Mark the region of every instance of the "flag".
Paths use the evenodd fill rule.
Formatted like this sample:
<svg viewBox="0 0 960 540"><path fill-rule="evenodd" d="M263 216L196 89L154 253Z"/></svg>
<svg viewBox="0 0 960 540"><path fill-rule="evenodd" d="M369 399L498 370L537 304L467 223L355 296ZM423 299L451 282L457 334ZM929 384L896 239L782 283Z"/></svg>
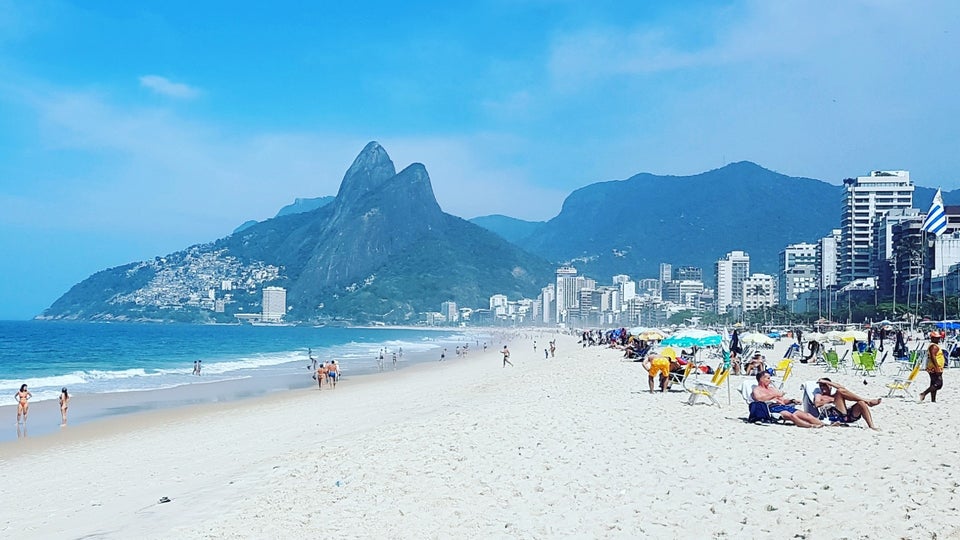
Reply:
<svg viewBox="0 0 960 540"><path fill-rule="evenodd" d="M922 231L933 233L935 235L939 235L946 231L947 221L942 196L939 188L935 195L925 220L921 228Z"/></svg>

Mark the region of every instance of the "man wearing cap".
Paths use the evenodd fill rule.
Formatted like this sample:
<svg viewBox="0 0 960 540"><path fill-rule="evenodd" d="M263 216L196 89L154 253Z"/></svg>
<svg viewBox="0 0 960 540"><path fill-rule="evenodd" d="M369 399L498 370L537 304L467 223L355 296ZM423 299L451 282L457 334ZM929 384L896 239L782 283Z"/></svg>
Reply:
<svg viewBox="0 0 960 540"><path fill-rule="evenodd" d="M920 401L923 402L928 394L931 398L931 402L935 403L937 392L943 385L942 378L945 361L943 352L939 345L943 335L935 331L930 333L930 344L927 351L928 355L926 366L926 370L930 379L930 386L920 394Z"/></svg>

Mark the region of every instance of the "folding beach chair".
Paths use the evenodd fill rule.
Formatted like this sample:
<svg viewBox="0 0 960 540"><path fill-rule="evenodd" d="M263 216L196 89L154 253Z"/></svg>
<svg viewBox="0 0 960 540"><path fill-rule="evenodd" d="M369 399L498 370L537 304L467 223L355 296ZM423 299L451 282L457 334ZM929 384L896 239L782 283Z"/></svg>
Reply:
<svg viewBox="0 0 960 540"><path fill-rule="evenodd" d="M824 355L824 359L826 364L825 369L826 372L834 372L839 373L842 369L846 374L846 368L842 363L835 349L830 349Z"/></svg>
<svg viewBox="0 0 960 540"><path fill-rule="evenodd" d="M685 382L690 375L694 369L694 362L688 362L685 367L683 373L670 372L670 376L668 382L668 388L674 384L678 384L682 386L686 389Z"/></svg>
<svg viewBox="0 0 960 540"><path fill-rule="evenodd" d="M819 385L816 381L809 381L801 384L802 402L804 410L827 424L835 424L854 425L859 419L853 422L847 422L845 418L836 408L832 402L819 407L816 404L816 396L822 394Z"/></svg>
<svg viewBox="0 0 960 540"><path fill-rule="evenodd" d="M920 372L921 362L918 361L913 368L907 377L897 376L893 378L892 382L887 384L888 392L887 397L893 397L902 391L903 397L914 396L910 388Z"/></svg>
<svg viewBox="0 0 960 540"><path fill-rule="evenodd" d="M860 368L864 375L876 375L877 368L875 360L876 358L876 351L871 351L869 352L860 353Z"/></svg>
<svg viewBox="0 0 960 540"><path fill-rule="evenodd" d="M690 392L690 396L687 402L688 405L694 405L701 396L706 397L713 404L720 408L721 406L714 396L726 380L730 373L729 368L722 368L716 371L709 382L695 380L692 384L684 385L688 392Z"/></svg>
<svg viewBox="0 0 960 540"><path fill-rule="evenodd" d="M750 423L775 423L783 421L780 414L771 412L769 408L770 404L762 401L756 401L753 397L753 390L758 386L758 382L754 379L750 378L742 381L739 388L739 392L748 406L749 415L746 421Z"/></svg>

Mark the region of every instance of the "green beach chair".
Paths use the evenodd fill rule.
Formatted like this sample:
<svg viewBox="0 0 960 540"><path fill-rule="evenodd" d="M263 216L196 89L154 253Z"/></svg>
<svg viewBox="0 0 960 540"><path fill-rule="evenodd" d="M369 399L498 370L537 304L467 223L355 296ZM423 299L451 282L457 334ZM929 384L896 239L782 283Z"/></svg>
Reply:
<svg viewBox="0 0 960 540"><path fill-rule="evenodd" d="M872 351L868 352L860 353L860 368L865 375L871 376L875 376L877 371L876 362L876 353Z"/></svg>
<svg viewBox="0 0 960 540"><path fill-rule="evenodd" d="M825 369L826 372L831 372L840 373L841 368L845 374L846 372L845 366L841 362L835 349L831 349L824 353Z"/></svg>

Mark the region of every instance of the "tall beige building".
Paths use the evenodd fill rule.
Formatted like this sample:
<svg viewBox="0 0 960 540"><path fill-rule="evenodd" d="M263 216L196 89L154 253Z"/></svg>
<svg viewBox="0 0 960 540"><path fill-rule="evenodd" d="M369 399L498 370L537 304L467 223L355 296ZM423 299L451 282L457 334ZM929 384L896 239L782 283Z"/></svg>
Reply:
<svg viewBox="0 0 960 540"><path fill-rule="evenodd" d="M270 286L263 289L262 308L261 318L265 322L281 322L286 313L286 290L281 287Z"/></svg>

